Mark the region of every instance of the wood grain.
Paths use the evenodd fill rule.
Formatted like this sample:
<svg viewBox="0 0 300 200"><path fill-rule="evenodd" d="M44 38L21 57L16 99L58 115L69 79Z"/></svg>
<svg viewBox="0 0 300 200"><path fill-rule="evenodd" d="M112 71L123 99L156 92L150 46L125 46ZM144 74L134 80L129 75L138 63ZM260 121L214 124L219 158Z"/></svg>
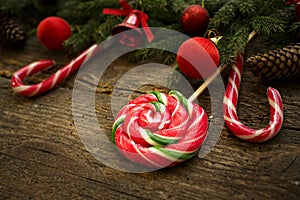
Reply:
<svg viewBox="0 0 300 200"><path fill-rule="evenodd" d="M40 97L32 98L26 98L13 94L9 86L11 74L19 68L36 60L48 58L55 59L59 66L27 79L27 83L35 83L46 77L70 60L57 52L50 52L42 48L35 38L29 38L24 49L20 50L0 50L0 199L298 199L300 194L300 113L299 109L300 87L300 82L282 83L265 83L259 77L255 77L248 68L244 70L238 110L240 120L247 125L254 128L260 128L266 125L269 119L269 111L266 95L266 88L271 85L279 90L283 99L285 116L282 130L273 140L260 144L254 144L242 141L233 136L224 125L218 142L207 156L201 159L196 157L178 166L147 173L130 173L119 171L104 165L92 155L82 141L78 133L78 129L87 128L97 131L97 127L75 127L74 117L80 118L85 116L73 116L72 109L72 96L75 74L50 92ZM109 139L113 118L111 104L111 95L114 90L114 86L124 73L135 67L135 64L128 64L125 56L113 62L97 85L95 96L95 114L103 127L101 129ZM205 92L199 99L200 103L210 116L211 112L209 93ZM136 95L155 87L148 86L135 91ZM107 151L105 156L118 159L118 156ZM127 88L117 88L123 92ZM99 78L91 76L91 80Z"/></svg>

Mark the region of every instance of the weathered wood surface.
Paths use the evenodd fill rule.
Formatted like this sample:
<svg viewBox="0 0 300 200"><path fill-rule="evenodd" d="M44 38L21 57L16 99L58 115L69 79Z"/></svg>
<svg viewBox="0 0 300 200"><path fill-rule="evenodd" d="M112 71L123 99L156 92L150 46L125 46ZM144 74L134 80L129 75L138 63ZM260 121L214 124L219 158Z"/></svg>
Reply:
<svg viewBox="0 0 300 200"><path fill-rule="evenodd" d="M0 199L150 199L299 199L300 193L300 101L300 82L290 82L272 83L280 92L283 98L285 119L282 130L273 140L260 144L254 144L242 141L231 135L225 126L217 143L209 154L203 159L196 157L189 161L175 167L147 173L130 173L119 171L104 165L91 154L80 139L73 120L72 111L72 92L75 75L68 79L52 91L40 97L34 98L26 98L13 94L9 85L11 75L14 71L27 64L40 59L51 58L57 61L58 66L62 66L70 60L59 53L49 52L41 46L35 38L30 37L24 50L8 50L0 49L0 177ZM252 128L261 128L268 123L269 115L266 93L266 88L271 84L264 83L259 77L255 77L249 69L244 69L238 109L240 120ZM111 95L115 82L129 69L134 67L123 58L113 63L99 84L96 94L96 115L104 126L103 131L109 136L113 118L111 114ZM38 82L58 69L58 67L27 79L28 83ZM210 104L209 95L205 92L199 101L210 115ZM248 49L248 54L256 50Z"/></svg>

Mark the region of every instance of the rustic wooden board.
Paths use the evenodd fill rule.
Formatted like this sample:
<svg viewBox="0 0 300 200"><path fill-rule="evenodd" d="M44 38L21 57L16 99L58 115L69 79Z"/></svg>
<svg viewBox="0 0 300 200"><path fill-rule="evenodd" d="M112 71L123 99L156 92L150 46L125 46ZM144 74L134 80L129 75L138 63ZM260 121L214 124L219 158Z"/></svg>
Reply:
<svg viewBox="0 0 300 200"><path fill-rule="evenodd" d="M224 125L221 136L211 152L203 159L196 157L178 166L153 172L143 173L130 173L119 171L104 165L89 152L78 134L78 129L87 127L74 127L74 117L86 117L72 115L72 94L75 76L71 77L52 91L40 97L32 98L26 98L13 94L9 86L11 74L19 68L36 60L48 58L55 59L60 67L70 60L59 53L50 52L40 46L36 38L29 38L26 47L21 50L6 50L0 49L0 184L0 199L7 199L120 199L227 199L298 199L300 194L300 113L299 109L300 103L300 82L282 83L264 83L259 77L255 77L248 68L244 70L242 85L238 110L241 121L252 128L260 128L268 123L269 115L266 94L266 88L271 85L279 90L283 98L285 119L281 132L271 141L261 144L253 144L242 141L233 136ZM113 118L111 111L111 98L115 83L123 74L135 65L126 63L126 56L113 63L99 83L95 97L96 101L95 112L103 127L102 131L109 137ZM57 67L27 79L28 83L38 82L58 69ZM210 116L210 100L209 95L206 91L198 100ZM140 87L137 94L150 89ZM119 156L107 152L107 156L114 158ZM86 126L92 130L98 128ZM91 75L91 79L99 78Z"/></svg>

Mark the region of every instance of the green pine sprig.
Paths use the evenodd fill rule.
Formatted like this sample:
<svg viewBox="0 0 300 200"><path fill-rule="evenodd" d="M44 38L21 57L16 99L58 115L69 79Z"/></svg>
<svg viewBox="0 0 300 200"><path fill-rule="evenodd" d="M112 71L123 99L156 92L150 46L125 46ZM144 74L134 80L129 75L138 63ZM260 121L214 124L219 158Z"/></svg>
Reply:
<svg viewBox="0 0 300 200"><path fill-rule="evenodd" d="M294 17L291 13L292 7L285 5L285 0L271 0L267 1L253 0L229 0L221 6L218 10L214 12L209 25L209 29L217 29L223 37L218 46L221 56L221 60L222 64L231 64L238 53L243 51L247 43L248 36L253 30L259 34L269 36L277 36L274 38L296 38L290 34L295 33L297 29L297 24L293 23Z"/></svg>
<svg viewBox="0 0 300 200"><path fill-rule="evenodd" d="M238 51L240 51L245 47L249 33L255 31L259 34L267 36L269 43L285 43L294 42L299 39L300 28L299 23L295 21L294 6L285 4L285 0L270 0L266 1L256 0L205 0L204 4L210 15L210 23L208 29L216 29L223 38L218 45L221 56L222 63L230 64ZM58 0L53 0L54 3L50 5L42 0L6 0L0 2L0 10L12 13L18 16L22 19L29 33L35 34L35 30L39 22L44 18L51 15L56 15L64 18L71 24L73 31L73 35L66 41L64 45L67 51L72 55L77 55L83 51L92 44L101 42L111 35L111 31L114 26L122 22L125 17L106 15L101 14L104 8L111 8L120 9L119 0L74 0L70 1ZM184 9L190 5L195 4L201 5L202 1L190 0L128 0L128 3L135 9L144 11L149 17L148 22L149 26L167 28L182 32L180 24L180 17ZM167 64L175 62L175 55L163 50L165 49L158 50L149 46L147 49L135 51L130 58L130 61L145 62L149 59L155 59ZM174 40L169 40L165 39L160 41L160 47L171 45ZM28 15L28 10L32 10L31 15Z"/></svg>

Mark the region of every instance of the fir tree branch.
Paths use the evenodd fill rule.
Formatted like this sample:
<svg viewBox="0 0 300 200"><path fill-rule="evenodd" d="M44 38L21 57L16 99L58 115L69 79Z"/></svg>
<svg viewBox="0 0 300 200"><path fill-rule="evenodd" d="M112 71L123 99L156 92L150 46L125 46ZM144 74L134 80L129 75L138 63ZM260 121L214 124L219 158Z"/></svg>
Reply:
<svg viewBox="0 0 300 200"><path fill-rule="evenodd" d="M254 0L236 0L235 2L236 6L237 4L238 10L243 16L248 16L246 17L253 16L257 13L256 12L257 8L255 2L254 4Z"/></svg>
<svg viewBox="0 0 300 200"><path fill-rule="evenodd" d="M247 43L249 34L250 34L250 30L248 26L244 25L244 26L237 30L236 31L232 36L223 36L226 38L223 40L221 40L218 46L219 48L221 60L221 65L225 64L229 64L229 65L234 63L236 58L237 54L242 53Z"/></svg>
<svg viewBox="0 0 300 200"><path fill-rule="evenodd" d="M0 2L0 9L5 11L9 11L13 14L17 14L21 12L25 8L33 5L33 2L25 0L5 0L1 1Z"/></svg>
<svg viewBox="0 0 300 200"><path fill-rule="evenodd" d="M236 15L236 9L235 9L233 1L228 1L227 3L218 10L210 21L210 28L214 28L218 30L225 26L230 24L234 19Z"/></svg>
<svg viewBox="0 0 300 200"><path fill-rule="evenodd" d="M122 22L121 17L115 16L108 16L104 22L97 28L95 33L93 34L94 36L93 38L96 43L100 43L101 42L111 35L111 31L115 25L116 25Z"/></svg>
<svg viewBox="0 0 300 200"><path fill-rule="evenodd" d="M154 60L157 62L163 63L168 65L174 63L176 56L174 53L165 50L173 50L173 52L177 52L177 50L181 44L183 39L182 36L162 35L158 34L157 32L156 37L156 38L153 42L148 44L147 48L136 50L133 54L129 56L129 61L132 62L144 62L148 60Z"/></svg>
<svg viewBox="0 0 300 200"><path fill-rule="evenodd" d="M227 0L205 0L205 7L208 11L210 15L210 17L214 16L215 13L223 6L229 1ZM198 3L201 1L196 2ZM195 2L194 4L196 4Z"/></svg>
<svg viewBox="0 0 300 200"><path fill-rule="evenodd" d="M300 22L294 22L294 24L293 22L289 28L288 32L292 35L294 35L295 38L300 38Z"/></svg>
<svg viewBox="0 0 300 200"><path fill-rule="evenodd" d="M282 10L285 6L285 0L263 0L265 1L260 0L256 0L254 1L257 8L258 8L256 12L256 16L269 16L273 14L277 10Z"/></svg>
<svg viewBox="0 0 300 200"><path fill-rule="evenodd" d="M286 27L286 22L282 20L278 19L268 16L260 16L253 20L251 24L254 30L261 34L272 35L270 34L277 33L281 33L285 32Z"/></svg>
<svg viewBox="0 0 300 200"><path fill-rule="evenodd" d="M66 51L69 55L77 54L81 52L87 48L94 43L94 41L92 37L90 37L94 32L97 26L97 22L93 20L90 20L85 26L79 27L79 31L76 33L72 35L73 36L64 41L64 47Z"/></svg>

